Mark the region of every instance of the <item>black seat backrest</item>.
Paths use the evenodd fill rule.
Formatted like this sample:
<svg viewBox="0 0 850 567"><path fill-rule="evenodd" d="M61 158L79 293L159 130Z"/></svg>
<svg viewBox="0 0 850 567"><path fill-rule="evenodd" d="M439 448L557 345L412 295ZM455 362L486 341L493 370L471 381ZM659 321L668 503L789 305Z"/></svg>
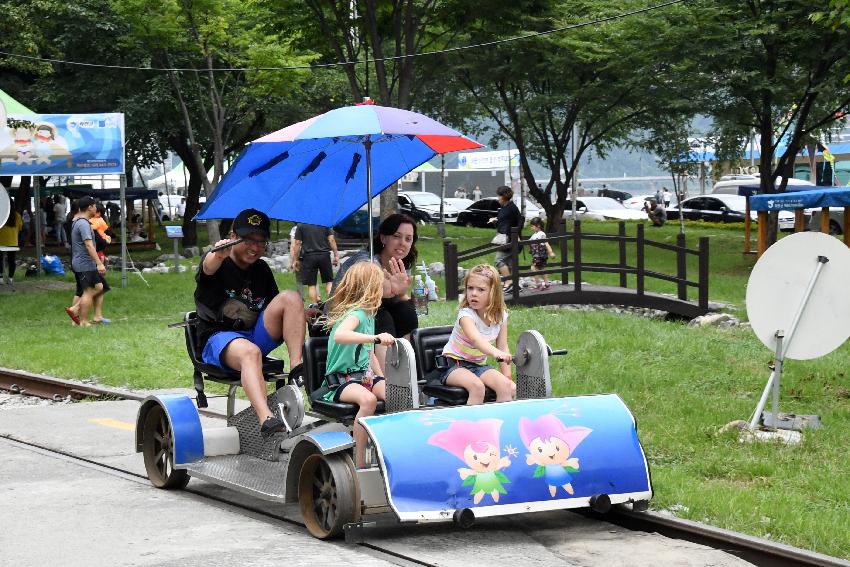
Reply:
<svg viewBox="0 0 850 567"><path fill-rule="evenodd" d="M328 337L310 337L305 341L303 352L305 377L304 385L308 395L319 389L325 377L328 348Z"/></svg>
<svg viewBox="0 0 850 567"><path fill-rule="evenodd" d="M202 354L199 349L199 344L197 330L198 314L194 311L190 311L185 314L184 319L185 324L184 329L185 340L188 353L193 364L196 365L202 362Z"/></svg>
<svg viewBox="0 0 850 567"><path fill-rule="evenodd" d="M450 338L453 326L428 327L415 329L411 334L411 342L416 356L417 378L422 381L426 375L435 368L436 360L436 356L441 354L444 347Z"/></svg>

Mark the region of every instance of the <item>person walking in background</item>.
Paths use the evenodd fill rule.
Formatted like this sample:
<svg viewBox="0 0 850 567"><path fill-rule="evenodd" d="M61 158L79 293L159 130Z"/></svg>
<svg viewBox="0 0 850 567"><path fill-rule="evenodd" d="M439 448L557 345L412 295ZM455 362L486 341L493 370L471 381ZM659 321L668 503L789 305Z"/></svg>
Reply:
<svg viewBox="0 0 850 567"><path fill-rule="evenodd" d="M533 242L537 240L545 239L547 236L543 228L543 222L540 217L536 217L530 221L533 233L530 238L532 242L530 245L532 260L531 268L534 272L546 269L549 258L556 256L548 242L538 243ZM537 291L548 289L550 286L548 274L544 274L541 282L538 276L534 276Z"/></svg>
<svg viewBox="0 0 850 567"><path fill-rule="evenodd" d="M10 200L10 212L8 218L5 223L0 229L0 273L2 273L2 284L13 286L14 282L13 278L16 270L16 252L20 250L19 245L19 237L23 227L23 223L22 216L16 211L14 200Z"/></svg>
<svg viewBox="0 0 850 567"><path fill-rule="evenodd" d="M20 239L20 246L29 246L31 243L31 227L32 215L29 209L29 205L23 209L22 216L23 228Z"/></svg>
<svg viewBox="0 0 850 567"><path fill-rule="evenodd" d="M89 221L97 212L95 199L89 196L85 196L79 199L79 211L75 216L72 224L71 235L72 268L74 272L80 298L79 302L65 309L67 313L74 323L80 326L89 326L93 324L104 324L109 321L102 318L102 307L104 294L109 291L109 287L104 277L106 267L99 258L95 249L93 232ZM93 321L88 322L88 316L93 307Z"/></svg>
<svg viewBox="0 0 850 567"><path fill-rule="evenodd" d="M501 276L510 276L510 263L512 256L510 248L512 229L521 227L521 213L512 199L514 190L507 186L499 186L496 191L498 201L501 206L496 217L489 219L487 223L496 223L497 234L490 243L503 245L496 253L495 264ZM505 281L504 293L508 294L513 292L514 283L510 278Z"/></svg>
<svg viewBox="0 0 850 567"><path fill-rule="evenodd" d="M671 201L672 194L671 193L666 187L664 187L662 192L662 196L663 202L665 209L669 208Z"/></svg>
<svg viewBox="0 0 850 567"><path fill-rule="evenodd" d="M63 246L70 248L63 225L67 214L63 195L57 195L54 197L53 216L54 236L57 245Z"/></svg>
<svg viewBox="0 0 850 567"><path fill-rule="evenodd" d="M480 200L481 199L483 194L479 186L475 186L475 187L472 192L472 199L476 201Z"/></svg>
<svg viewBox="0 0 850 567"><path fill-rule="evenodd" d="M663 204L663 194L661 189L657 189L655 195L655 202L658 204Z"/></svg>
<svg viewBox="0 0 850 567"><path fill-rule="evenodd" d="M306 223L300 223L296 226L291 253L291 257L296 271L300 273L302 283L308 286L308 297L311 303L316 303L321 299L317 287L317 280L319 272L326 289L326 297L330 295L332 285L334 277L332 266L339 266L339 254L334 236L330 228Z"/></svg>

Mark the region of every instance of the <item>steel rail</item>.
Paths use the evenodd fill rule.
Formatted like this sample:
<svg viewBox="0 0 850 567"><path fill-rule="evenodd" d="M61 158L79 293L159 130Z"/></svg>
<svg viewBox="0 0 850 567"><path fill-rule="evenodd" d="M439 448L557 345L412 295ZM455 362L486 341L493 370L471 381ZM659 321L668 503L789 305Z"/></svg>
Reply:
<svg viewBox="0 0 850 567"><path fill-rule="evenodd" d="M5 390L15 394L28 395L55 401L61 401L69 397L74 400L80 400L86 398L105 400L132 400L142 402L148 395L132 391L82 383L24 371L0 367L0 390ZM214 418L224 418L225 414L206 408L198 410L199 414ZM211 395L207 398L217 397Z"/></svg>
<svg viewBox="0 0 850 567"><path fill-rule="evenodd" d="M591 511L573 511L577 513L612 523L635 531L656 532L671 538L689 541L727 552L759 566L774 567L850 567L850 561L805 550L769 540L651 511L638 512L622 507L616 507L609 513L601 515ZM0 367L0 389L54 400L64 399L69 396L73 399L81 398L144 400L147 396L135 392L85 384L53 377ZM147 478L142 476L70 454L0 435L2 438L106 469L110 469L141 478ZM273 515L256 508L233 503L219 497L206 495L187 489L192 493L224 502L288 522L297 523L285 517ZM383 554L395 554L366 542L359 544ZM210 417L223 418L223 414L206 409L198 412ZM423 564L419 559L400 556L402 560Z"/></svg>
<svg viewBox="0 0 850 567"><path fill-rule="evenodd" d="M770 567L850 567L850 561L798 548L762 538L736 532L713 526L652 511L637 512L623 508L615 508L609 513L601 517L591 512L593 516L631 530L659 533L668 537L685 540L725 551L759 566Z"/></svg>

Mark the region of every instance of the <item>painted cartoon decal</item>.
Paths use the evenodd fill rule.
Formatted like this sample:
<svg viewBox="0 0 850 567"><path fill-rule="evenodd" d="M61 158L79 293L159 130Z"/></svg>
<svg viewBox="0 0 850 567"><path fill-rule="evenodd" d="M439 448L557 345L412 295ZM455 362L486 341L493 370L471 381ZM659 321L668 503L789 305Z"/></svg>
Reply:
<svg viewBox="0 0 850 567"><path fill-rule="evenodd" d="M652 498L646 462L631 413L615 394L544 399L411 411L371 416L361 420L374 442L385 481L389 504L401 520L445 519L453 510L475 507L476 517L532 510L552 510L587 506L587 498L604 493L615 503Z"/></svg>
<svg viewBox="0 0 850 567"><path fill-rule="evenodd" d="M555 498L558 487L562 487L570 496L574 494L571 473L579 472L579 460L570 456L581 441L591 433L591 429L579 426L567 427L553 415L549 414L532 421L524 417L519 419L519 431L522 440L529 452L526 457L526 464L535 465L534 478L545 477L551 497Z"/></svg>
<svg viewBox="0 0 850 567"><path fill-rule="evenodd" d="M470 468L457 468L464 487L472 485L470 493L473 497L473 504L479 504L485 495L490 495L496 504L501 494L508 494L503 485L511 482L501 470L510 466L511 462L508 456L500 457L500 449L499 436L502 420L494 419L485 419L476 422L464 421L456 421L446 430L434 434L428 439L428 443L448 451L466 463Z"/></svg>

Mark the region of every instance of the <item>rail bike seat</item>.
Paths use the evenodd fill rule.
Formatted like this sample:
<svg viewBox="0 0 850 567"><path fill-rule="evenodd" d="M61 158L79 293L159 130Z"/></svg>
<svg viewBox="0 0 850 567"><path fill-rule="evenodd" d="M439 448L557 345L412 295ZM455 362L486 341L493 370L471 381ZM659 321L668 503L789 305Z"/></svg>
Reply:
<svg viewBox="0 0 850 567"><path fill-rule="evenodd" d="M462 405L467 403L468 393L464 388L440 384L433 380L428 380L429 376L436 374L436 357L442 353L443 348L450 338L453 326L441 326L414 329L411 334L411 343L416 357L417 377L424 384L422 391L425 395L434 398L443 405ZM495 393L491 388L486 388L484 402L495 401L496 397Z"/></svg>
<svg viewBox="0 0 850 567"><path fill-rule="evenodd" d="M233 386L241 385L241 375L239 371L231 370L225 370L216 366L205 363L202 359L202 352L198 338L197 323L199 319L195 310L185 313L184 320L184 333L187 350L194 369L193 377L195 388L198 394L198 407L208 407L206 397L204 393L204 379ZM284 361L269 357L263 357L263 377L268 382L275 382L277 389L285 385L285 374Z"/></svg>
<svg viewBox="0 0 850 567"><path fill-rule="evenodd" d="M317 395L325 378L328 347L328 336L312 336L307 338L303 350L304 372L304 386L311 401L311 406L314 411L328 417L342 421L351 420L355 417L358 411L358 405L341 402L329 402L322 399ZM385 413L385 404L384 400L378 400L375 414Z"/></svg>

